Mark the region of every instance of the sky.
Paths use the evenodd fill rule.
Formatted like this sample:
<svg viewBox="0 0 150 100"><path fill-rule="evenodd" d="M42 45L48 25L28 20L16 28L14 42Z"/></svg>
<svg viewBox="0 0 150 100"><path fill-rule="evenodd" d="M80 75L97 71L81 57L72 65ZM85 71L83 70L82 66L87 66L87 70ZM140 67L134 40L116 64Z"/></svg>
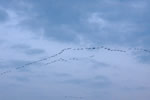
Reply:
<svg viewBox="0 0 150 100"><path fill-rule="evenodd" d="M149 80L150 72L150 35L149 31L150 23L150 0L0 0L0 100L76 100L149 100L150 96L150 78Z"/></svg>

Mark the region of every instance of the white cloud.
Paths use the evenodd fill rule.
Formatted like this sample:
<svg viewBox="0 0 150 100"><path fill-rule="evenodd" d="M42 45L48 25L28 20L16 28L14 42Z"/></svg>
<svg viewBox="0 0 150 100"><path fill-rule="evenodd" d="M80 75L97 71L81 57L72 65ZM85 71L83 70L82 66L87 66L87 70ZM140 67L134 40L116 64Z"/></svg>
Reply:
<svg viewBox="0 0 150 100"><path fill-rule="evenodd" d="M108 23L108 22L101 17L100 18L100 14L98 13L94 13L90 15L88 19L88 22L93 25L94 24L96 24L100 29L104 29L102 28L107 27Z"/></svg>
<svg viewBox="0 0 150 100"><path fill-rule="evenodd" d="M135 2L131 2L129 5L134 8L140 11L142 10L142 11L147 9L148 5L147 2L143 1L135 1L137 2L133 1Z"/></svg>

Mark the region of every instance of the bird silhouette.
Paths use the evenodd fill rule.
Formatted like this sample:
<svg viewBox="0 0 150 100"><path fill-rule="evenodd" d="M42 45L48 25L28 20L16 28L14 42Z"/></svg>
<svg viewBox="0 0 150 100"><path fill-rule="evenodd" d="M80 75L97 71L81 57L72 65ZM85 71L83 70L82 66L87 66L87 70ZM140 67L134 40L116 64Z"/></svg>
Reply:
<svg viewBox="0 0 150 100"><path fill-rule="evenodd" d="M74 48L65 48L59 51L59 52L48 57L37 60L36 60L32 62L27 63L19 67L14 68L17 70L18 70L27 66L29 66L43 61L50 60L52 58L58 57L59 56L65 52L70 50L74 51L75 50L79 51L80 50L94 50L98 49L96 50L103 49L111 52L115 52L126 53L128 51L132 51L130 50L137 51L142 51L148 53L150 53L150 50L141 48L128 48L127 50L115 49L108 48L104 46L98 46L96 47L88 47ZM52 61L46 64L50 64L55 63L59 61L69 61L63 58L59 58L59 59ZM5 72L0 73L0 75L3 75L11 72L13 71L9 70L7 71L3 71ZM68 59L71 60L78 60L78 58L70 58L72 59Z"/></svg>

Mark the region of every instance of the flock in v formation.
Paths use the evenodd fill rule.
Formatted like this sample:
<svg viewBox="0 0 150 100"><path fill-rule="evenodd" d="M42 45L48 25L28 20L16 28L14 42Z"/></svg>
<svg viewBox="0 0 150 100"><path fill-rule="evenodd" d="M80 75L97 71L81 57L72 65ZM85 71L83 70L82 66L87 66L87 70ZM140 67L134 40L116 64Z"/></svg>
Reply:
<svg viewBox="0 0 150 100"><path fill-rule="evenodd" d="M91 47L77 48L65 48L63 49L59 52L51 56L41 59L31 62L25 64L21 66L15 68L15 70L19 70L20 69L28 66L31 65L44 61L49 60L52 58L54 58L58 56L67 51L71 50L75 51L88 50L97 50L102 49L112 52L116 52L125 53L132 50L135 51L140 51L148 53L150 53L150 50L139 48L129 48L126 50L117 49L113 49L103 46L99 46L97 47ZM65 62L71 60L77 60L79 59L74 57L72 58L67 59L61 58L59 58L50 62L49 62L44 65L47 65L58 62L62 62L60 61ZM11 70L7 70L7 71L2 72L1 71L0 76L2 76L11 72L13 71Z"/></svg>

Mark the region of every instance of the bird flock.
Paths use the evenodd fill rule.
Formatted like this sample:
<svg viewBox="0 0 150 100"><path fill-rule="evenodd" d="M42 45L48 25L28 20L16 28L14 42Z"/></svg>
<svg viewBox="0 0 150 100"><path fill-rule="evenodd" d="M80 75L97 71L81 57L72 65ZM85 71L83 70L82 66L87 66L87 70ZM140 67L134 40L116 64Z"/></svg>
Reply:
<svg viewBox="0 0 150 100"><path fill-rule="evenodd" d="M53 56L51 56L41 59L31 62L25 64L21 66L15 68L15 70L19 70L20 69L34 64L48 60L49 60L58 56L64 53L65 52L72 50L73 51L79 51L83 50L81 51L86 50L97 50L101 49L106 50L112 52L116 52L125 53L129 51L140 51L145 52L150 54L150 50L139 48L129 48L125 50L119 49L114 49L103 46L99 46L95 47L87 47L73 48L65 48L61 50L59 50L61 51L57 53L52 55ZM47 65L58 62L63 62L61 61L65 62L69 60L78 60L78 58L69 58L68 60L63 58L58 58L60 59L54 60L45 64L46 65ZM11 72L12 72L12 70L8 70L6 71L5 71L1 73L0 72L0 76L7 74Z"/></svg>

